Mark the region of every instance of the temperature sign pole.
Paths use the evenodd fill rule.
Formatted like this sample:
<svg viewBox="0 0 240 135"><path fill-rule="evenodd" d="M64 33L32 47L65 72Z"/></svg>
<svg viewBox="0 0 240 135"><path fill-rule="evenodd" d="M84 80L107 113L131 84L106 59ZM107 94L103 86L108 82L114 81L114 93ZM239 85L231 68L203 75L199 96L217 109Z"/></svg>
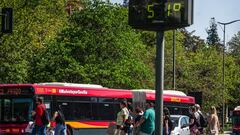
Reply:
<svg viewBox="0 0 240 135"><path fill-rule="evenodd" d="M157 32L156 59L156 70L155 68L156 73L155 90L156 88L155 97L155 101L156 105L155 110L155 135L163 135L163 100L164 78L164 30L170 30L190 26L193 22L193 0L129 0L129 25L136 29L148 30Z"/></svg>
<svg viewBox="0 0 240 135"><path fill-rule="evenodd" d="M156 54L156 58L155 63L156 67L155 72L156 70L155 87L156 90L155 95L155 131L155 135L162 135L163 131L163 111L163 98L164 80L164 31L161 31L157 32L157 39Z"/></svg>

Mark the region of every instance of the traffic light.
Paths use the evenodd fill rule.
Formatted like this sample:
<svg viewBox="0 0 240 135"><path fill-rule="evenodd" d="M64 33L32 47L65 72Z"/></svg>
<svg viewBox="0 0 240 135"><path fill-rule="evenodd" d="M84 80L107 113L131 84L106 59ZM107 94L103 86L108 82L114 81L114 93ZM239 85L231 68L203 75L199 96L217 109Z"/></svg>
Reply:
<svg viewBox="0 0 240 135"><path fill-rule="evenodd" d="M11 8L2 8L2 15L1 13L2 17L2 24L1 22L2 26L2 32L5 33L12 33L13 27L13 9Z"/></svg>

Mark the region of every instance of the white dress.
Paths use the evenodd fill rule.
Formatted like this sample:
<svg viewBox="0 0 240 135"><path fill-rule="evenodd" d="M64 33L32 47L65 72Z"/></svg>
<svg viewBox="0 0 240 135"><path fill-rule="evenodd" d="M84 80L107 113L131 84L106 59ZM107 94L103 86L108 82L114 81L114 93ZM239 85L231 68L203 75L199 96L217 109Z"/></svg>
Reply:
<svg viewBox="0 0 240 135"><path fill-rule="evenodd" d="M210 131L210 135L218 135L219 134L218 121L219 123L218 118L218 116L217 116L213 114L211 117L210 124L209 122Z"/></svg>

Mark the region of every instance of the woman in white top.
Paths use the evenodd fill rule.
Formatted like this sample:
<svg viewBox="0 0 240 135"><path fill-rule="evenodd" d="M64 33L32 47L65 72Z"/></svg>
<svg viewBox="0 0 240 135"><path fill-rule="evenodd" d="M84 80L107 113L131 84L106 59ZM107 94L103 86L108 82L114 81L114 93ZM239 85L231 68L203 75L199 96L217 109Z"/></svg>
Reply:
<svg viewBox="0 0 240 135"><path fill-rule="evenodd" d="M115 131L114 135L125 135L127 134L123 131L123 127L125 123L125 122L128 118L129 114L129 112L127 108L127 103L126 101L122 101L121 103L120 101L120 106L121 110L118 112L117 117L116 123L117 129Z"/></svg>
<svg viewBox="0 0 240 135"><path fill-rule="evenodd" d="M219 133L220 126L217 114L216 108L213 106L211 106L210 111L210 113L209 120L208 120L210 132L209 135L218 135Z"/></svg>

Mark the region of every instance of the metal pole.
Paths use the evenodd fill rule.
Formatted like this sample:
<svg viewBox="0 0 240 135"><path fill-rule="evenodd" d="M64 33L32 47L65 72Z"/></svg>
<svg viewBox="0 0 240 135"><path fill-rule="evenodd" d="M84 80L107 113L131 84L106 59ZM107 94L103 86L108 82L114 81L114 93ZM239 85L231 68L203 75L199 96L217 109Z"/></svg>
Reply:
<svg viewBox="0 0 240 135"><path fill-rule="evenodd" d="M156 89L155 96L155 101L156 105L155 110L155 135L162 135L163 133L163 97L164 81L164 31L161 31L157 32L157 38L156 55L156 75L156 81L155 85Z"/></svg>
<svg viewBox="0 0 240 135"><path fill-rule="evenodd" d="M176 47L176 41L175 43L176 39L176 32L177 31L173 30L173 90L175 90L176 89L175 84L176 86L175 73L175 66L176 64L175 57L176 51L175 53Z"/></svg>
<svg viewBox="0 0 240 135"><path fill-rule="evenodd" d="M224 41L223 46L223 61L222 74L223 72L222 77L223 81L222 88L222 97L223 101L222 106L222 128L224 127L225 119L225 100L224 96L225 88L225 51L226 43L225 39L226 25L227 25L240 21L240 19L237 19L239 20L235 20L230 22L225 23L219 22L218 23L224 26L223 33L224 34L223 37L223 43Z"/></svg>
<svg viewBox="0 0 240 135"><path fill-rule="evenodd" d="M225 110L225 100L224 96L225 86L225 44L226 46L225 39L225 26L226 26L224 23L224 28L223 33L224 31L223 40L224 44L223 45L223 63L222 67L223 65L222 70L223 76L222 77L223 81L222 79L223 83L222 94L222 100L223 98L222 102L223 100L222 107L222 128L224 128L225 118L224 114Z"/></svg>

